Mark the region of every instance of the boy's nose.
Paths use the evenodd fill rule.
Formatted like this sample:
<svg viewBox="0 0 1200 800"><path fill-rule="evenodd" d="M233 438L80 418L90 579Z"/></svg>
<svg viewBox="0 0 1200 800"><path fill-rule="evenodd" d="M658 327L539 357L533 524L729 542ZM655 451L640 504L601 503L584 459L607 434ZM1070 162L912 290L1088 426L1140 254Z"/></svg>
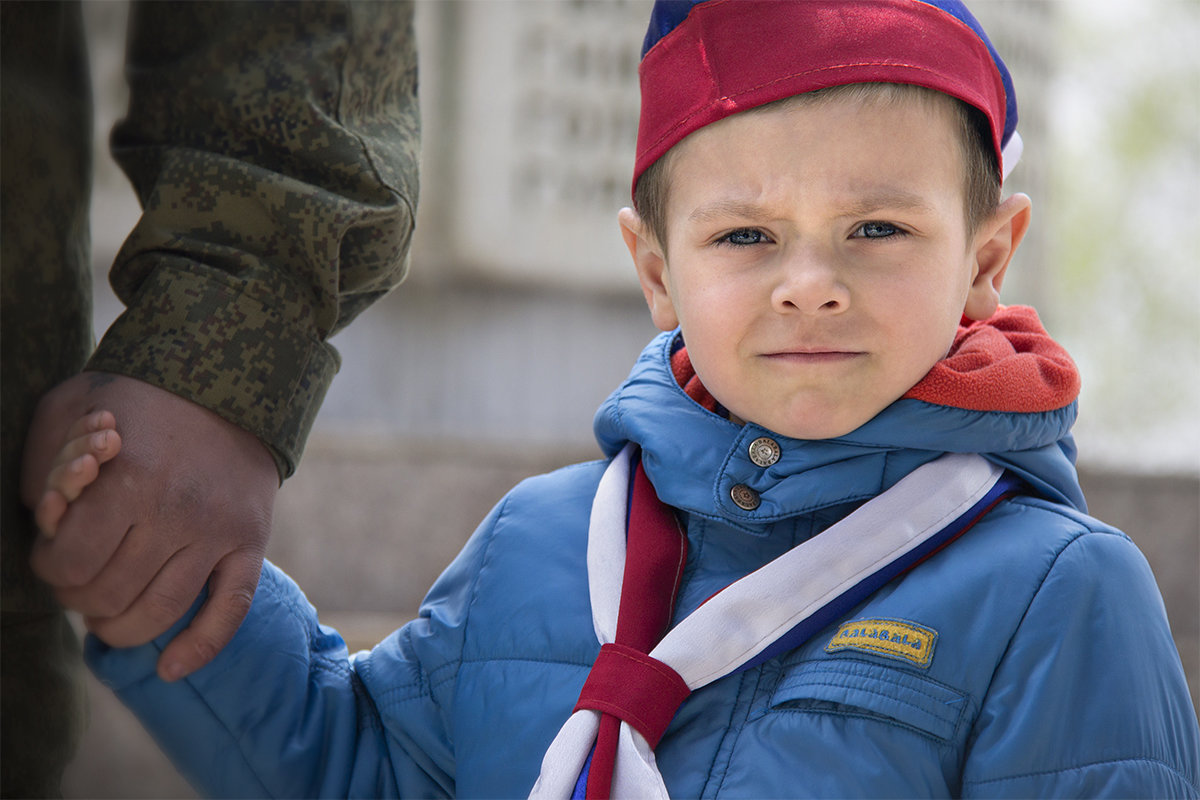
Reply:
<svg viewBox="0 0 1200 800"><path fill-rule="evenodd" d="M788 254L781 262L777 281L772 292L772 306L780 313L799 313L816 316L841 313L849 307L849 290L840 279L831 259L807 247L794 253Z"/></svg>

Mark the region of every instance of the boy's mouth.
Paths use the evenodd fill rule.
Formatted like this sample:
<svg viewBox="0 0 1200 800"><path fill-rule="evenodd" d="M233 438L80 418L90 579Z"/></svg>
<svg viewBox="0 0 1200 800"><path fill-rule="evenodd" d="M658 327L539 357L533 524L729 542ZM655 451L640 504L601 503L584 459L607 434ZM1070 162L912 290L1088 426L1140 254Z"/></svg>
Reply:
<svg viewBox="0 0 1200 800"><path fill-rule="evenodd" d="M766 353L765 357L772 360L800 364L812 364L839 363L856 359L866 355L863 351L852 351L829 348L818 347L814 348L799 348L790 350Z"/></svg>

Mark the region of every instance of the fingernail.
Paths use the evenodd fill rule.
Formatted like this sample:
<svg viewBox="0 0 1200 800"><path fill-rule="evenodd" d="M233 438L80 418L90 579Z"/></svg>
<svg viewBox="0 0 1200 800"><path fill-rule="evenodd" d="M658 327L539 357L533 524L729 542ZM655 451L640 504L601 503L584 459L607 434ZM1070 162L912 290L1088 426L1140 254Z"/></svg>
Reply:
<svg viewBox="0 0 1200 800"><path fill-rule="evenodd" d="M164 670L168 681L175 681L180 679L186 675L186 673L183 665L177 662L174 662L166 665Z"/></svg>

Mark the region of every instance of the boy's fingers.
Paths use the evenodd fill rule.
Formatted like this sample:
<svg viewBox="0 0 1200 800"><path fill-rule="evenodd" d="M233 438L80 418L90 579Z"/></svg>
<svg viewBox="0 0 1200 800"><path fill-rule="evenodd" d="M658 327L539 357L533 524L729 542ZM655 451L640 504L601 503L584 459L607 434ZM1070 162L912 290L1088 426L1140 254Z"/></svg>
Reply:
<svg viewBox="0 0 1200 800"><path fill-rule="evenodd" d="M111 460L120 452L121 442L119 434L110 427L96 432L85 433L73 439L63 448L46 479L46 489L34 512L35 522L44 536L53 537L70 504L76 501L84 489L98 478L100 465Z"/></svg>
<svg viewBox="0 0 1200 800"><path fill-rule="evenodd" d="M209 581L209 595L202 608L187 628L175 637L163 651L158 662L158 674L165 681L174 681L184 677L209 663L232 639L249 609L257 586L263 559L262 554L247 550L238 550L228 555L218 564Z"/></svg>
<svg viewBox="0 0 1200 800"><path fill-rule="evenodd" d="M38 528L45 537L53 537L57 531L58 524L68 507L68 500L59 492L52 490L48 490L39 502L34 512L34 517Z"/></svg>
<svg viewBox="0 0 1200 800"><path fill-rule="evenodd" d="M116 423L113 414L107 411L96 411L78 418L68 428L63 440L68 443L61 449L54 463L61 463L91 450L100 449L104 446L95 443L102 442L105 434L115 434ZM90 439L94 435L97 439Z"/></svg>
<svg viewBox="0 0 1200 800"><path fill-rule="evenodd" d="M104 464L118 455L122 444L120 435L114 430L108 429L91 435L93 447L92 455L96 457L99 464Z"/></svg>
<svg viewBox="0 0 1200 800"><path fill-rule="evenodd" d="M116 429L115 418L111 412L104 410L99 410L84 415L75 420L68 428L65 438L70 439L77 438L87 433L107 429Z"/></svg>
<svg viewBox="0 0 1200 800"><path fill-rule="evenodd" d="M56 457L53 463L52 468L74 460L81 456L90 454L96 457L99 464L111 460L120 450L121 441L118 433L110 428L97 431L85 432L68 440Z"/></svg>
<svg viewBox="0 0 1200 800"><path fill-rule="evenodd" d="M54 467L48 476L46 489L48 493L54 492L62 495L68 503L74 502L88 485L95 481L99 473L99 464L95 456L89 452L78 456Z"/></svg>
<svg viewBox="0 0 1200 800"><path fill-rule="evenodd" d="M101 407L122 409L120 404L111 404L105 394L96 394L103 386L96 381L96 373L82 373L72 377L54 387L39 400L26 433L26 440L22 456L20 489L22 502L31 509L36 507L46 489L46 478L66 443L92 432L116 429L116 415L110 410L88 411Z"/></svg>

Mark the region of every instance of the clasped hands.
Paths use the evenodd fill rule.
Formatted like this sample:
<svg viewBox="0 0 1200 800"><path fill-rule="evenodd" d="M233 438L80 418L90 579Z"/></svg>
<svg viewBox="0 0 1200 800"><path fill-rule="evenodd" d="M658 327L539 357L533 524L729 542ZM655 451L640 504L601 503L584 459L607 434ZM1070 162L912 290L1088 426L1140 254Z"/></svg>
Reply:
<svg viewBox="0 0 1200 800"><path fill-rule="evenodd" d="M164 633L187 612L207 583L209 596L195 617L161 652L156 670L164 680L177 680L207 664L230 641L251 606L268 540L279 477L272 455L255 436L195 403L136 379L102 372L83 372L54 387L40 402L27 438L21 484L22 501L35 512L40 531L31 556L34 572L51 586L63 606L81 613L90 632L112 647L129 647L146 643Z"/></svg>

